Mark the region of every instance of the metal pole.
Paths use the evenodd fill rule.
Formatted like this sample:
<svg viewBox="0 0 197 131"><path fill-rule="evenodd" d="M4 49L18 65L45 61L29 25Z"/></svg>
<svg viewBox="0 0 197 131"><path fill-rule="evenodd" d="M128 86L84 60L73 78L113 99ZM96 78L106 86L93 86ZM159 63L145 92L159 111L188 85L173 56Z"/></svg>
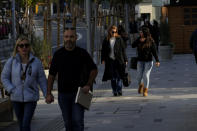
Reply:
<svg viewBox="0 0 197 131"><path fill-rule="evenodd" d="M94 20L95 23L94 22L95 25L94 29L95 27L94 31L95 31L94 37L94 41L96 46L96 61L98 65L100 61L98 58L100 57L98 57L99 55L99 51L98 40L100 37L97 37L98 33L97 27L98 19L97 20L98 14L98 2L99 1L95 0L95 9L94 13L95 17L94 15L95 19L95 22Z"/></svg>
<svg viewBox="0 0 197 131"><path fill-rule="evenodd" d="M52 40L51 36L52 38L51 33L52 28L51 25L51 7L50 9L51 0L48 0L47 3L47 17L48 31L48 35L47 40L48 38L47 43L48 44L52 45L51 44L51 38Z"/></svg>
<svg viewBox="0 0 197 131"><path fill-rule="evenodd" d="M15 0L12 0L12 30L14 42L16 39L16 30L15 29L16 25L16 21L14 20L16 20L15 13Z"/></svg>
<svg viewBox="0 0 197 131"><path fill-rule="evenodd" d="M129 13L128 15L129 11L128 4L125 3L125 30L128 34L129 32L129 22L128 24L129 20Z"/></svg>
<svg viewBox="0 0 197 131"><path fill-rule="evenodd" d="M90 13L90 0L86 0L86 18L87 32L87 50L89 54L91 54L90 45L91 39L90 34L91 36L91 28L90 15L91 11Z"/></svg>
<svg viewBox="0 0 197 131"><path fill-rule="evenodd" d="M47 44L47 7L45 5L44 10L44 22L43 29L44 27L43 32L44 36L44 40Z"/></svg>
<svg viewBox="0 0 197 131"><path fill-rule="evenodd" d="M60 7L59 0L57 2L57 46L59 49L60 45Z"/></svg>

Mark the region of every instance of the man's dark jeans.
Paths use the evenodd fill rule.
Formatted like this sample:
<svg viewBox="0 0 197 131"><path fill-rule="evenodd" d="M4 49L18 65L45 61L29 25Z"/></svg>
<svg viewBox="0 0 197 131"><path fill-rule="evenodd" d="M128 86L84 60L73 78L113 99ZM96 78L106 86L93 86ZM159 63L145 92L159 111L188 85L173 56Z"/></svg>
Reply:
<svg viewBox="0 0 197 131"><path fill-rule="evenodd" d="M67 131L84 131L84 111L85 111L83 107L80 105L75 103L75 101L76 93L58 93L58 102L62 112L62 115L63 117L66 130Z"/></svg>
<svg viewBox="0 0 197 131"><path fill-rule="evenodd" d="M20 131L31 131L31 121L37 104L37 102L16 102L12 101L13 107L15 111L16 117L17 117L20 128Z"/></svg>

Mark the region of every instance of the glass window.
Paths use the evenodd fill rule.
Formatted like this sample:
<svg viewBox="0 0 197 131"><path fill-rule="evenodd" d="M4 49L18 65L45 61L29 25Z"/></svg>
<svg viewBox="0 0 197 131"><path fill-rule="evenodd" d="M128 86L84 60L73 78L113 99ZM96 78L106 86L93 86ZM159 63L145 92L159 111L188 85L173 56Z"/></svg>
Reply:
<svg viewBox="0 0 197 131"><path fill-rule="evenodd" d="M192 20L192 25L197 25L197 20Z"/></svg>
<svg viewBox="0 0 197 131"><path fill-rule="evenodd" d="M197 13L197 8L192 8L192 13Z"/></svg>
<svg viewBox="0 0 197 131"><path fill-rule="evenodd" d="M190 14L185 14L184 17L184 19L189 19L190 18Z"/></svg>
<svg viewBox="0 0 197 131"><path fill-rule="evenodd" d="M188 8L184 8L184 13L190 13L190 9Z"/></svg>
<svg viewBox="0 0 197 131"><path fill-rule="evenodd" d="M190 20L186 20L185 22L184 20L184 25L191 25L191 24Z"/></svg>
<svg viewBox="0 0 197 131"><path fill-rule="evenodd" d="M192 18L197 18L197 14L192 14Z"/></svg>

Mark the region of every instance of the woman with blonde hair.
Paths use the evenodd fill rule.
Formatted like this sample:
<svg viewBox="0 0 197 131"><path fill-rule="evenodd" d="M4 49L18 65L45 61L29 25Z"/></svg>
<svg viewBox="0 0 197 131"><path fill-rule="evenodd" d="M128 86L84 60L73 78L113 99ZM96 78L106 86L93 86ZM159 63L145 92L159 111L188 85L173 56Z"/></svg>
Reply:
<svg viewBox="0 0 197 131"><path fill-rule="evenodd" d="M121 96L122 94L122 80L124 76L125 72L125 67L128 61L126 55L124 43L122 39L118 34L118 30L116 26L115 27L114 25L109 28L107 37L103 40L101 54L101 60L102 64L105 64L105 68L103 78L102 80L104 81L111 80L111 84L114 96Z"/></svg>
<svg viewBox="0 0 197 131"><path fill-rule="evenodd" d="M16 44L13 52L13 56L9 58L4 66L3 70L1 74L1 79L4 87L6 91L10 94L10 98L12 102L13 107L16 114L20 129L20 131L30 131L31 129L30 125L31 125L32 116L33 116L37 103L39 99L39 91L38 84L41 89L43 93L43 94L46 98L46 93L47 85L46 76L45 76L41 61L33 55L31 49L31 45L27 37L23 36L20 36L16 42Z"/></svg>

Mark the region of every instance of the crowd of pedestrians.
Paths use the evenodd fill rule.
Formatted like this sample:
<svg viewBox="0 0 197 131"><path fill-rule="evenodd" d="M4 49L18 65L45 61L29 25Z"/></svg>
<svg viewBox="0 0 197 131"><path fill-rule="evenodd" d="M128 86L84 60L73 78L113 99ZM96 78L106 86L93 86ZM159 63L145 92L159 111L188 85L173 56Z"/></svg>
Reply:
<svg viewBox="0 0 197 131"><path fill-rule="evenodd" d="M12 57L8 59L2 71L1 78L3 85L10 96L18 120L20 131L31 131L31 123L32 117L36 108L37 102L39 99L39 89L37 85L41 88L47 104L54 102L54 97L52 93L53 85L57 74L58 78L58 101L62 114L66 131L84 131L84 115L85 109L82 105L75 103L78 87L82 87L83 92L86 93L93 90L92 87L98 72L97 67L93 60L90 56L87 51L77 46L76 45L77 36L76 33L76 28L72 27L67 27L64 31L63 38L64 42L64 46L55 52L52 61L49 71L48 82L47 82L42 65L40 60L33 55L33 51L31 49L31 44L27 38L23 36L19 37L15 46ZM113 96L120 96L124 95L122 91L123 83L123 79L125 74L125 70L128 64L128 59L126 53L127 44L129 39L129 36L122 25L117 26L113 25L109 27L107 35L103 40L101 52L101 63L105 65L105 68L102 81L110 80L112 89ZM138 28L132 33L138 34L132 42L132 46L133 48L137 47L137 55L138 59L137 66L137 75L139 87L138 93L142 93L144 96L148 96L150 73L153 66L153 56L156 61L156 66L160 65L157 53L156 43L153 36L154 28L149 25L145 25L140 28Z"/></svg>

